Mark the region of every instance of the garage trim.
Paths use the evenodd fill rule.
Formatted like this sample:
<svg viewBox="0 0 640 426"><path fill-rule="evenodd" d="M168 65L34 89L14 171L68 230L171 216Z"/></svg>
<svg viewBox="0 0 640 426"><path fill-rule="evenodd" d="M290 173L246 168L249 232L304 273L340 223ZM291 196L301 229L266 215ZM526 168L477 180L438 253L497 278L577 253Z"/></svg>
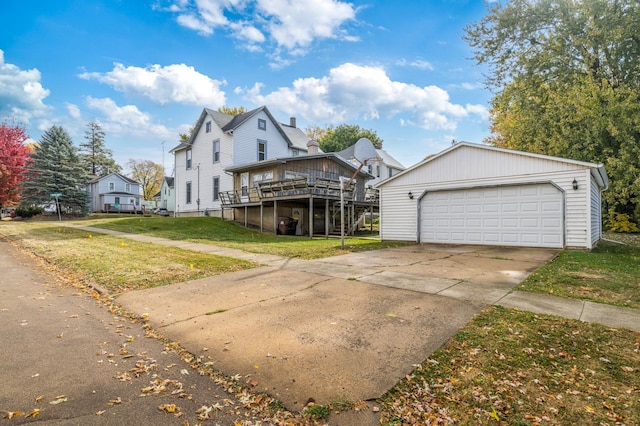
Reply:
<svg viewBox="0 0 640 426"><path fill-rule="evenodd" d="M552 181L533 181L531 182L486 185L480 185L440 188L431 190L427 189L421 193L417 200L417 227L416 231L417 239L417 243L421 243L421 236L422 218L421 214L422 206L422 201L428 194L433 193L451 191L460 191L481 189L502 188L526 186L548 184L553 186L560 192L562 199L562 247L566 247L566 191L561 187Z"/></svg>

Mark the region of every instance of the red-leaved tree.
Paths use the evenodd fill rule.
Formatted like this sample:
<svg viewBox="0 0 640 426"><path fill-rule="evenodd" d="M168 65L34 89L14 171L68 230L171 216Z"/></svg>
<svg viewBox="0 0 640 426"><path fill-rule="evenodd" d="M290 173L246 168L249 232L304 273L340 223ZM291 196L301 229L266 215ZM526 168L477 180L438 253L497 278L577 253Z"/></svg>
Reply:
<svg viewBox="0 0 640 426"><path fill-rule="evenodd" d="M25 170L31 159L30 155L31 151L24 143L28 138L24 128L19 125L13 125L3 122L0 126L0 207L12 202L18 201L20 194L20 186L25 177Z"/></svg>

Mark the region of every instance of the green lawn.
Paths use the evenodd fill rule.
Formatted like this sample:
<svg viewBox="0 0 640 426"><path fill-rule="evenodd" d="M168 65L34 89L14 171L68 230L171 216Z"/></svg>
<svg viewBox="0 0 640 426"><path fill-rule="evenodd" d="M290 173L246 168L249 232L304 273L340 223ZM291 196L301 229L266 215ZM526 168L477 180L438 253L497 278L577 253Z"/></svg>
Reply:
<svg viewBox="0 0 640 426"><path fill-rule="evenodd" d="M534 272L520 285L519 290L594 301L628 307L640 308L640 247L616 244L602 240L597 247L590 252L575 250L566 250L560 253L556 259Z"/></svg>
<svg viewBox="0 0 640 426"><path fill-rule="evenodd" d="M56 272L60 272L80 285L97 284L113 294L139 289L158 286L256 267L255 263L226 257L134 241L101 234L95 234L60 226L55 222L37 222L3 221L0 225L0 236L15 242L25 249L35 254L57 268Z"/></svg>
<svg viewBox="0 0 640 426"><path fill-rule="evenodd" d="M400 382L382 398L382 425L438 424L479 425L640 425L640 333L622 329L618 330L594 324L496 307L488 307L408 376Z"/></svg>
<svg viewBox="0 0 640 426"><path fill-rule="evenodd" d="M90 218L74 222L78 224L125 232L155 236L176 240L182 240L222 246L240 249L249 252L307 259L327 257L353 252L360 252L404 245L408 243L396 242L382 242L375 238L346 238L344 251L341 247L341 240L337 238L310 238L303 236L294 236L276 235L244 227L234 221L224 221L219 218L211 217L184 218L148 217L128 217L122 218L102 217L94 219Z"/></svg>

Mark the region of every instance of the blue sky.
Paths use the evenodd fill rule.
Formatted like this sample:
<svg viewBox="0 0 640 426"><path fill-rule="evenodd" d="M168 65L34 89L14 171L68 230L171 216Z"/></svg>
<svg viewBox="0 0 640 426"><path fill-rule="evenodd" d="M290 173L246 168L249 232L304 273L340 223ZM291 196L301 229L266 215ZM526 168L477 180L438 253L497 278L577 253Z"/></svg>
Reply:
<svg viewBox="0 0 640 426"><path fill-rule="evenodd" d="M462 39L464 26L479 21L486 11L482 0L395 0L72 0L2 0L0 17L0 119L12 118L24 124L31 138L39 140L43 132L54 124L65 127L77 145L82 142L87 123L96 120L106 133L106 144L123 167L129 158L162 162L170 174L173 160L168 151L177 144L179 133L187 131L204 107L241 106L251 109L265 104L279 121L286 123L294 115L299 127L356 124L375 131L384 141L384 149L407 167L449 146L452 139L480 142L489 134L488 108L491 95L483 86L482 69L471 60L472 52Z"/></svg>

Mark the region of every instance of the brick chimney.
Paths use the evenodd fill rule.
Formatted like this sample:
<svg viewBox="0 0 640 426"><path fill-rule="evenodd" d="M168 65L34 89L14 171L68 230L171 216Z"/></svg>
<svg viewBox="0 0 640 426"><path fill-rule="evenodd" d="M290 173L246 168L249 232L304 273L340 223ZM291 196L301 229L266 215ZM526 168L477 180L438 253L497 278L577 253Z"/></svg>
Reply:
<svg viewBox="0 0 640 426"><path fill-rule="evenodd" d="M296 128L296 117L290 117L290 126Z"/></svg>
<svg viewBox="0 0 640 426"><path fill-rule="evenodd" d="M308 155L314 155L319 153L319 144L316 140L312 139L310 139L307 144L308 151Z"/></svg>

